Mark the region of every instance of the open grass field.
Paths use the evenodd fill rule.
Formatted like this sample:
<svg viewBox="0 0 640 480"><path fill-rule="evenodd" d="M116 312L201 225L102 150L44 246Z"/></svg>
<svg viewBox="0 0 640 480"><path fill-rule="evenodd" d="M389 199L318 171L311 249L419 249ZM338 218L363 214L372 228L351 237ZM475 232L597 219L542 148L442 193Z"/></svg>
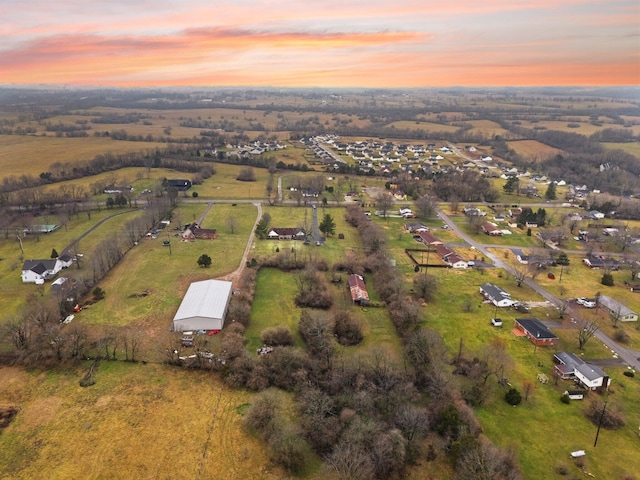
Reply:
<svg viewBox="0 0 640 480"><path fill-rule="evenodd" d="M89 137L85 138L67 138L13 135L0 135L0 166L2 172L0 178L25 174L37 176L42 172L46 172L52 164L59 162L65 163L86 160L91 160L97 155L109 152L115 154L133 152L142 152L165 145L148 142L115 141L108 138Z"/></svg>
<svg viewBox="0 0 640 480"><path fill-rule="evenodd" d="M503 399L505 391L490 378L491 390L487 404L476 410L486 434L501 446L514 448L527 479L563 478L555 473L555 468L562 464L567 466L575 477L582 476L569 458L569 452L581 449L586 449L588 470L598 478L620 478L637 472L640 467L640 459L633 453L638 441L637 427L640 422L640 411L634 407L640 399L640 385L637 378L623 377L621 367L604 368L612 378L611 401L626 406L624 413L627 425L615 433L603 429L597 449L592 448L596 427L583 416L582 411L587 401L565 405L560 402L562 392L573 385L563 380L555 387L552 380L547 384L540 384L535 377L539 372L551 376L553 349L536 348L526 339L511 334L514 318L535 317L545 320L558 318L555 309L534 309L528 314L521 314L511 309L498 309L482 302L475 286L488 281L497 283L519 300L541 300L535 293L523 287L518 289L511 278L499 278L500 272L488 268L483 274L475 271L461 272L433 270L429 273L437 276L439 293L436 299L427 306L428 317L427 326L441 332L451 356L457 353L462 341L462 354L471 359L482 347L496 338L504 340L508 352L515 362L506 375L512 385L522 391L524 382L529 381L536 385L529 399L516 408L509 406ZM578 351L575 329L553 329L560 339L558 350ZM584 358L610 358L610 351L593 338L585 347ZM502 328L491 327L489 320L497 314L505 322ZM465 299L473 299L471 311L466 312ZM622 456L630 462L615 461Z"/></svg>
<svg viewBox="0 0 640 480"><path fill-rule="evenodd" d="M23 284L21 280L21 268L25 259L49 259L53 248L60 254L72 242L102 220L106 221L77 244L77 252L85 254L80 271L73 266L62 274L76 278L90 278L90 268L87 261L91 258L94 248L108 235L122 227L121 225L139 213L135 210L123 209L125 210L104 210L92 213L91 219L84 213L73 217L66 228L62 227L56 231L49 234L39 236L39 240L35 237L27 237L22 239L24 254L20 251L20 244L13 234L0 240L0 288L3 292L0 296L0 306L2 310L2 317L7 320L18 314L27 301L30 295L39 296L49 294L50 283L40 286L33 284ZM50 223L56 223L56 219L52 218ZM41 217L43 221L48 219Z"/></svg>
<svg viewBox="0 0 640 480"><path fill-rule="evenodd" d="M78 120L88 120L92 130L87 131L90 135L95 131L119 130L124 129L130 134L139 135L167 136L165 128L171 128L170 136L178 138L198 136L202 130L225 128L230 132L239 127L246 132L255 131L257 136L265 131L284 133L282 139L289 139L289 130L302 125L351 125L363 128L370 125L370 121L352 115L342 114L279 110L275 113L267 104L257 110L253 108L244 110L239 108L212 108L161 110L138 108L134 109L103 107L96 107L89 110L79 111L77 115L61 115L47 119L48 123L74 124ZM101 115L128 114L137 113L146 117L135 123L109 124L90 123L90 120ZM22 126L37 126L40 131L45 132L45 126L24 122ZM195 126L184 126L180 124L190 124Z"/></svg>
<svg viewBox="0 0 640 480"><path fill-rule="evenodd" d="M386 127L392 127L401 130L406 130L430 132L439 132L452 133L461 128L456 126L429 122L419 120L417 121L396 121L386 125Z"/></svg>
<svg viewBox="0 0 640 480"><path fill-rule="evenodd" d="M129 364L122 362L102 362L98 368L94 387L82 388L78 384L89 364L71 370L44 372L27 372L21 369L6 367L0 368L0 406L20 406L20 415L0 436L0 470L2 478L21 479L45 478L56 479L116 478L167 479L176 477L232 479L249 478L273 479L285 477L284 473L271 465L262 443L247 434L241 425L244 406L252 400L247 392L225 388L216 375L177 369L154 364Z"/></svg>
<svg viewBox="0 0 640 480"><path fill-rule="evenodd" d="M603 147L608 150L622 150L639 158L640 158L640 143L638 142L615 143L611 142L602 142Z"/></svg>
<svg viewBox="0 0 640 480"><path fill-rule="evenodd" d="M127 253L126 260L115 267L100 284L106 294L105 299L82 311L75 320L94 325L137 325L155 331L168 331L172 319L189 285L193 281L219 277L235 270L239 266L249 234L256 217L256 208L251 205L214 205L204 220L203 227L219 229L219 237L213 240L180 241L171 225L164 231L160 231L157 238L147 237ZM182 206L174 215L176 225L181 220L187 223L200 216L207 209L205 204L190 204ZM208 254L212 259L212 266L206 269L197 265L197 259L203 254ZM236 224L233 234L227 224L227 220L234 216ZM171 242L171 248L163 246L164 239ZM136 296L145 292L146 296Z"/></svg>
<svg viewBox="0 0 640 480"><path fill-rule="evenodd" d="M634 125L630 127L624 127L623 125L613 124L594 125L588 122L588 119L583 118L581 122L575 122L571 119L563 120L543 120L536 123L522 122L522 126L526 128L544 127L549 130L553 130L576 133L588 136L594 133L602 130L606 128L627 129L627 128L631 129L634 135L638 135L640 132L640 125ZM576 124L578 127L569 127L568 124Z"/></svg>
<svg viewBox="0 0 640 480"><path fill-rule="evenodd" d="M304 343L299 335L298 326L302 309L296 306L294 300L297 293L296 272L287 273L271 268L262 268L258 275L255 298L252 307L251 322L244 335L249 341L247 347L250 353L254 353L262 345L261 332L268 327L285 326L293 333L297 347L304 347ZM398 363L402 357L400 340L395 331L386 309L369 307L363 308L353 305L346 286L346 274L344 274L342 284L329 286L334 302L334 307L326 313L330 316L333 309L347 310L362 322L364 338L359 346L345 347L337 346L337 351L346 356L361 354L374 348L384 348ZM372 302L379 301L374 291L371 278L367 278L368 291ZM273 291L278 291L278 302L273 301Z"/></svg>
<svg viewBox="0 0 640 480"><path fill-rule="evenodd" d="M318 207L318 222L320 223L325 214L331 215L336 225L335 236L327 237L324 244L320 248L314 244L304 245L300 241L261 240L256 238L254 251L256 256L275 254L276 247L283 251L288 248L293 249L293 253L300 255L304 258L325 258L330 265L344 257L345 252L348 251L357 257L362 255L361 243L356 230L345 222L343 208L326 208ZM268 213L271 217L270 227L282 228L293 227L305 227L307 231L311 231L313 218L312 207L303 207L285 206L273 207L263 206L263 213ZM339 239L339 233L343 233L345 238Z"/></svg>
<svg viewBox="0 0 640 480"><path fill-rule="evenodd" d="M562 154L562 150L551 147L535 140L521 140L515 141L507 142L510 148L520 155L526 158L538 161L543 161L558 154Z"/></svg>
<svg viewBox="0 0 640 480"><path fill-rule="evenodd" d="M472 120L468 122L474 127L468 132L477 133L491 137L495 135L502 135L508 132L497 123L489 120Z"/></svg>

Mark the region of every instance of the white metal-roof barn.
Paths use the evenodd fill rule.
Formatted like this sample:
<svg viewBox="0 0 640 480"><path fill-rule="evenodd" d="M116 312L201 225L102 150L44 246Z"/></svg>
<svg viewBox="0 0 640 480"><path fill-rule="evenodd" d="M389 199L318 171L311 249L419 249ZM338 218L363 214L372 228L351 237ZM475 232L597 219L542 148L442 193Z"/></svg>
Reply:
<svg viewBox="0 0 640 480"><path fill-rule="evenodd" d="M203 330L221 330L223 326L232 291L232 282L217 280L206 280L191 283L173 320L173 331Z"/></svg>

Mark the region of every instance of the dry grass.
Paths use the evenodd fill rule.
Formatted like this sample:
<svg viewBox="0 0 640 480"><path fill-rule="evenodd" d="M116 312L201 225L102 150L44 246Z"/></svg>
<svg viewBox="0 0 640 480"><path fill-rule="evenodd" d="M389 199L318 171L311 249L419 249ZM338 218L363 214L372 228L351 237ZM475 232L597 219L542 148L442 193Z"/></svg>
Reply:
<svg viewBox="0 0 640 480"><path fill-rule="evenodd" d="M460 127L450 125L420 121L397 121L386 125L387 129L393 127L399 130L406 130L430 132L439 132L452 133L457 131Z"/></svg>
<svg viewBox="0 0 640 480"><path fill-rule="evenodd" d="M495 135L502 135L508 132L497 123L489 120L473 120L468 122L474 127L470 131L470 133L478 133L491 137Z"/></svg>
<svg viewBox="0 0 640 480"><path fill-rule="evenodd" d="M0 402L18 406L21 412L0 437L0 470L5 478L25 479L38 478L124 478L153 479L174 478L178 474L187 478L282 478L284 473L271 465L262 444L247 434L241 426L241 406L251 401L250 394L225 388L217 377L203 373L180 370L153 364L103 363L98 368L96 385L88 388L79 387L78 382L84 372L84 367L61 372L32 374L13 368L0 369Z"/></svg>
<svg viewBox="0 0 640 480"><path fill-rule="evenodd" d="M509 147L516 151L520 155L526 158L538 161L543 161L558 154L562 154L562 150L551 147L535 140L522 140L518 141L514 141L508 142Z"/></svg>
<svg viewBox="0 0 640 480"><path fill-rule="evenodd" d="M2 173L2 177L19 176L26 173L35 176L48 170L53 163L60 162L73 162L85 160L92 160L96 155L108 152L115 154L131 152L143 152L149 149L153 149L164 144L141 142L115 141L108 138L89 137L85 138L65 138L34 136L18 136L0 135L0 166Z"/></svg>

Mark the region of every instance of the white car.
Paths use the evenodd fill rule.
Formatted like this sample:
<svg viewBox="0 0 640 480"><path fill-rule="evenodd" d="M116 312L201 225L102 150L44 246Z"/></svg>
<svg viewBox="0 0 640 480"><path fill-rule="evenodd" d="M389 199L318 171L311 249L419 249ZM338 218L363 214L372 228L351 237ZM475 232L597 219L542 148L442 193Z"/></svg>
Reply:
<svg viewBox="0 0 640 480"><path fill-rule="evenodd" d="M503 323L501 319L499 318L492 318L491 323L492 325L497 327L501 327Z"/></svg>
<svg viewBox="0 0 640 480"><path fill-rule="evenodd" d="M578 297L580 298L576 298L576 303L586 308L595 308L597 303L593 300L584 298L585 297Z"/></svg>

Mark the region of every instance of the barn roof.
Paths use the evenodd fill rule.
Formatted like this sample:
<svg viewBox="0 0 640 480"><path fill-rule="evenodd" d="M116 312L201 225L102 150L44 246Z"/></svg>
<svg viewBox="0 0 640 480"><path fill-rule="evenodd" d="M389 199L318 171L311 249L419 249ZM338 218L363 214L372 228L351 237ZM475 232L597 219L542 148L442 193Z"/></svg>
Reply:
<svg viewBox="0 0 640 480"><path fill-rule="evenodd" d="M205 280L191 283L178 310L175 315L173 321L177 322L195 317L202 317L216 319L223 319L231 293L232 286L232 282L217 280Z"/></svg>

